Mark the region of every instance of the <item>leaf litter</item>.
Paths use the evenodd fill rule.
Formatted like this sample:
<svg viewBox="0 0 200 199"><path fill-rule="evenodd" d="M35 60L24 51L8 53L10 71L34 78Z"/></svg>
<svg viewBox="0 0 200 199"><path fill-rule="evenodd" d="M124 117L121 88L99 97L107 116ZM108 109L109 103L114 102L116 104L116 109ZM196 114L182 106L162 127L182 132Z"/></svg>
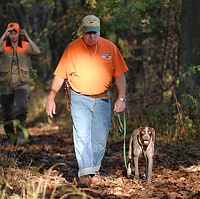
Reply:
<svg viewBox="0 0 200 199"><path fill-rule="evenodd" d="M0 176L1 196L6 194L11 198L16 195L26 195L29 199L34 198L32 192L39 192L41 198L106 198L110 198L167 199L182 199L191 198L195 199L200 198L200 148L199 141L195 141L178 143L172 142L164 143L158 139L155 150L154 158L152 184L147 184L143 177L146 162L143 157L139 158L139 168L141 179L127 178L125 165L123 157L123 140L115 141L109 138L105 155L102 163L101 172L103 180L102 184L86 189L77 188L77 164L74 151L73 138L72 133L61 127L55 123L45 123L28 129L31 134L29 145L24 147L4 146L1 142L0 151ZM127 134L127 143L129 138Z"/></svg>

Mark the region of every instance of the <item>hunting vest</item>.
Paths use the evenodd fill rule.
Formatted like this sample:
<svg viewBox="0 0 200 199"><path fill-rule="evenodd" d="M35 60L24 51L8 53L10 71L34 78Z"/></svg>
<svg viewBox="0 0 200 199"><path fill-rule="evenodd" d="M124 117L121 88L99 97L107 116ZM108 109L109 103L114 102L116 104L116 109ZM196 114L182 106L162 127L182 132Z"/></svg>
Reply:
<svg viewBox="0 0 200 199"><path fill-rule="evenodd" d="M12 72L15 71L15 75L17 75L18 72L17 82L18 80L18 85L23 85L28 83L29 81L29 70L28 61L27 57L30 55L31 51L31 49L28 42L24 41L19 41L19 43L16 49L16 53L14 50L11 44L11 42L4 41L1 47L0 46L0 51L2 54L2 56L0 66L0 82L3 83L10 83L13 76L12 77ZM15 69L13 71L13 67L14 65Z"/></svg>

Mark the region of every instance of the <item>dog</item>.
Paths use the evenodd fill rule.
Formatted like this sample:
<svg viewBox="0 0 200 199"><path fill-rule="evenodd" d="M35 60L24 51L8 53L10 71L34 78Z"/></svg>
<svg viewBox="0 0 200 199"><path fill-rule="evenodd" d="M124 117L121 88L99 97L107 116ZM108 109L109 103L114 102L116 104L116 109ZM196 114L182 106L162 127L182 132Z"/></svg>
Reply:
<svg viewBox="0 0 200 199"><path fill-rule="evenodd" d="M147 182L150 183L151 183L152 176L153 158L154 152L155 132L154 128L146 126L144 127L140 127L134 130L130 138L128 155L129 161L127 171L127 177L130 178L132 170L131 167L132 157L132 153L134 157L135 174L134 178L139 179L139 175L138 164L139 156L144 155L144 156L146 160L146 168L145 173Z"/></svg>

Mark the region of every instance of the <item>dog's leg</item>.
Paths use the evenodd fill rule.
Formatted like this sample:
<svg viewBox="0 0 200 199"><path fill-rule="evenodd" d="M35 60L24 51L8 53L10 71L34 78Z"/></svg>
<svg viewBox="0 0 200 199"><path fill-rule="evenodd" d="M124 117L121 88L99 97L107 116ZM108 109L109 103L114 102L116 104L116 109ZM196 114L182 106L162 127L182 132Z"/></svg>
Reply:
<svg viewBox="0 0 200 199"><path fill-rule="evenodd" d="M148 184L151 183L152 175L152 171L153 161L153 157L152 156L148 158L148 165L147 178L147 182Z"/></svg>
<svg viewBox="0 0 200 199"><path fill-rule="evenodd" d="M139 179L139 173L138 164L139 156L134 156L134 160L135 172L135 178L138 179Z"/></svg>
<svg viewBox="0 0 200 199"><path fill-rule="evenodd" d="M145 159L146 165L145 169L145 173L146 181L148 179L149 173L148 175L149 167L149 158L147 157L147 153L144 149L143 151L143 155Z"/></svg>
<svg viewBox="0 0 200 199"><path fill-rule="evenodd" d="M134 160L135 174L135 178L138 179L139 179L139 170L138 165L139 157L142 151L142 149L138 141L139 129L137 129L133 131L133 150Z"/></svg>
<svg viewBox="0 0 200 199"><path fill-rule="evenodd" d="M133 140L133 133L130 138L129 145L128 157L130 161L132 158L132 154L133 150L132 152L133 148L132 150L133 146L132 148Z"/></svg>
<svg viewBox="0 0 200 199"><path fill-rule="evenodd" d="M132 169L131 164L131 162L128 163L127 172L127 177L130 178L132 171L131 167Z"/></svg>
<svg viewBox="0 0 200 199"><path fill-rule="evenodd" d="M132 150L133 146L132 148L133 140L133 135L131 135L129 143L129 145L128 158L129 158L127 172L127 177L130 178L132 171L132 152L133 148Z"/></svg>
<svg viewBox="0 0 200 199"><path fill-rule="evenodd" d="M148 162L147 160L148 164L148 166L147 164L148 168L146 178L147 182L150 183L151 183L152 175L153 161L154 148L154 144L153 142L148 146L146 154L147 156Z"/></svg>

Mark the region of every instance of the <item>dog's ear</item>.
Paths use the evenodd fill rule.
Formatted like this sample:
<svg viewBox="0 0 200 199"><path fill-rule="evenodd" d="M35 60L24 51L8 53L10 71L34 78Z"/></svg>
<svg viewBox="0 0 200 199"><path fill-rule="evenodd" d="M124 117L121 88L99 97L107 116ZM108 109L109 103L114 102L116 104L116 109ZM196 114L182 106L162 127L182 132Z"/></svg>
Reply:
<svg viewBox="0 0 200 199"><path fill-rule="evenodd" d="M145 127L140 127L138 128L139 132L142 132L143 131Z"/></svg>
<svg viewBox="0 0 200 199"><path fill-rule="evenodd" d="M155 129L151 127L150 126L150 130L152 134L152 139L154 143L155 140Z"/></svg>
<svg viewBox="0 0 200 199"><path fill-rule="evenodd" d="M155 129L151 127L149 127L149 129L153 134L153 130L155 133Z"/></svg>

